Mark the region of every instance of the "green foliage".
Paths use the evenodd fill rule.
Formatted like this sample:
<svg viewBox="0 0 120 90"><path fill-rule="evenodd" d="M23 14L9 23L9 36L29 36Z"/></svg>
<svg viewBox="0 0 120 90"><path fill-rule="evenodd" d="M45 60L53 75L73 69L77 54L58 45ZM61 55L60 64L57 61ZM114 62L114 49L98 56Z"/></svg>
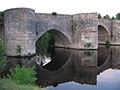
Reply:
<svg viewBox="0 0 120 90"><path fill-rule="evenodd" d="M113 20L120 20L120 13L117 13L115 17L113 16L111 19L109 15L107 15L103 16L104 19ZM98 14L98 18L101 18L101 16L102 15Z"/></svg>
<svg viewBox="0 0 120 90"><path fill-rule="evenodd" d="M5 48L3 40L0 39L0 56L4 56L5 52Z"/></svg>
<svg viewBox="0 0 120 90"><path fill-rule="evenodd" d="M120 13L117 13L116 15L116 19L119 20L120 20Z"/></svg>
<svg viewBox="0 0 120 90"><path fill-rule="evenodd" d="M18 84L17 83L12 81L13 80L7 79L0 79L0 90L42 90L42 89L38 87L33 85L29 85L23 84L22 85Z"/></svg>
<svg viewBox="0 0 120 90"><path fill-rule="evenodd" d="M4 12L0 12L0 24L3 24L4 22Z"/></svg>
<svg viewBox="0 0 120 90"><path fill-rule="evenodd" d="M22 46L18 45L16 47L16 51L17 53L21 53L22 48L20 47Z"/></svg>
<svg viewBox="0 0 120 90"><path fill-rule="evenodd" d="M106 19L110 20L110 16L108 15L102 17L105 19Z"/></svg>
<svg viewBox="0 0 120 90"><path fill-rule="evenodd" d="M36 68L32 67L34 68L30 68L20 67L18 64L16 67L10 70L11 74L7 77L10 79L18 83L19 84L34 84L37 79L36 79L35 75L36 73L34 69Z"/></svg>
<svg viewBox="0 0 120 90"><path fill-rule="evenodd" d="M37 50L36 48L37 54L40 54L41 56L48 55L48 51L52 46L53 48L54 43L54 39L52 35L49 33L47 32L45 33L38 39L36 43L36 46Z"/></svg>
<svg viewBox="0 0 120 90"><path fill-rule="evenodd" d="M110 41L107 40L105 43L105 44L108 48L110 45Z"/></svg>
<svg viewBox="0 0 120 90"><path fill-rule="evenodd" d="M84 54L86 56L91 56L91 53L89 51L85 51Z"/></svg>
<svg viewBox="0 0 120 90"><path fill-rule="evenodd" d="M115 20L116 18L116 20L120 20L120 13L117 13L116 16Z"/></svg>
<svg viewBox="0 0 120 90"><path fill-rule="evenodd" d="M99 12L98 17L100 20L102 17L102 16Z"/></svg>
<svg viewBox="0 0 120 90"><path fill-rule="evenodd" d="M88 48L91 47L91 42L87 42L89 43L84 44L84 47Z"/></svg>
<svg viewBox="0 0 120 90"><path fill-rule="evenodd" d="M5 46L3 40L0 39L0 70L6 65L6 61L5 50Z"/></svg>
<svg viewBox="0 0 120 90"><path fill-rule="evenodd" d="M116 18L114 16L110 19L112 20L116 20Z"/></svg>

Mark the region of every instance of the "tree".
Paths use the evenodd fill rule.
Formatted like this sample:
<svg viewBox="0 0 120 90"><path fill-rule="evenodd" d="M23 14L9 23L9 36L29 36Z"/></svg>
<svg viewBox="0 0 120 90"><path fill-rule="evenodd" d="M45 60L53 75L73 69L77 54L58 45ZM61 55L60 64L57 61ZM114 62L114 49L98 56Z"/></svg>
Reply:
<svg viewBox="0 0 120 90"><path fill-rule="evenodd" d="M3 69L6 64L5 49L5 48L3 40L0 39L0 71L1 71L2 67Z"/></svg>
<svg viewBox="0 0 120 90"><path fill-rule="evenodd" d="M38 56L40 54L42 56L48 56L49 55L48 50L50 50L52 46L53 44L54 46L54 37L48 32L45 33L38 39L36 43L36 48L38 49L36 49Z"/></svg>
<svg viewBox="0 0 120 90"><path fill-rule="evenodd" d="M98 17L100 20L102 17L102 16L99 12Z"/></svg>
<svg viewBox="0 0 120 90"><path fill-rule="evenodd" d="M116 15L116 19L119 20L120 20L120 13L117 13Z"/></svg>
<svg viewBox="0 0 120 90"><path fill-rule="evenodd" d="M110 20L110 16L108 15L107 15L102 18Z"/></svg>
<svg viewBox="0 0 120 90"><path fill-rule="evenodd" d="M116 18L114 16L110 19L112 20L116 20Z"/></svg>
<svg viewBox="0 0 120 90"><path fill-rule="evenodd" d="M1 12L0 10L0 24L3 24L4 20L4 12Z"/></svg>

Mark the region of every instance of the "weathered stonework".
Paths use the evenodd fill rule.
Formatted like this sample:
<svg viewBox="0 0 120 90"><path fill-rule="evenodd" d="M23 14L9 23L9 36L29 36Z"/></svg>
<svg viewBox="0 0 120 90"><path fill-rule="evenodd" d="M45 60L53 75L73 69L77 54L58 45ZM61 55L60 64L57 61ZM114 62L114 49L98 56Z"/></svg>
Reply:
<svg viewBox="0 0 120 90"><path fill-rule="evenodd" d="M97 38L98 31L97 31L98 29L96 21L97 23L97 13L88 13L90 14L86 13L81 13L83 14L79 14L73 15L73 39L72 37L73 41L73 42L71 46L72 48L85 49L89 49L87 48L92 49L97 49L98 36Z"/></svg>
<svg viewBox="0 0 120 90"><path fill-rule="evenodd" d="M36 40L46 32L50 32L54 36L55 40L55 46L68 48L81 49L97 49L98 47L98 43L103 44L105 44L108 40L111 44L120 45L120 21L118 20L112 20L98 19L97 14L98 13L83 13L72 15L51 14L39 13L35 13L35 11L31 9L27 8L16 8L14 9L9 9L5 11L4 12L4 30L0 31L0 35L3 31L5 33L4 38L5 38L6 50L7 55L11 56L15 56L19 55L24 56L34 54L36 53L36 49L35 46ZM21 48L20 52L16 51ZM18 47L19 45L19 49Z"/></svg>
<svg viewBox="0 0 120 90"><path fill-rule="evenodd" d="M46 14L36 13L36 31L37 33L36 38L37 36L36 40L43 34L48 31L53 34L54 37L56 42L55 43L56 46L63 47L70 47L71 39L72 38L71 35L71 27L72 23L71 20L71 16L69 15L58 15Z"/></svg>
<svg viewBox="0 0 120 90"><path fill-rule="evenodd" d="M35 52L35 41L36 37L35 24L35 15L34 10L25 8L17 8L19 9L14 9L6 10L4 13L4 25L5 37L5 41L7 53L7 55L11 56L15 56L19 55L23 56L29 54L34 54ZM19 48L22 50L19 52L17 50ZM20 47L18 47L19 45Z"/></svg>
<svg viewBox="0 0 120 90"><path fill-rule="evenodd" d="M112 40L111 38L112 44L116 45L120 45L120 20L113 20L112 23L112 36L111 34Z"/></svg>

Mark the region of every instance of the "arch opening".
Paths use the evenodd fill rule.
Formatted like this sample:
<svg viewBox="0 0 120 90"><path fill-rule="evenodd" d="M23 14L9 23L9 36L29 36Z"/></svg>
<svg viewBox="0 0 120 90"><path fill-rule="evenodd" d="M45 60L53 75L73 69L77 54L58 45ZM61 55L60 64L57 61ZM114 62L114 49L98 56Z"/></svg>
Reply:
<svg viewBox="0 0 120 90"><path fill-rule="evenodd" d="M101 25L98 25L98 44L106 44L110 41L109 34L106 28Z"/></svg>
<svg viewBox="0 0 120 90"><path fill-rule="evenodd" d="M53 29L49 30L41 35L39 35L39 37L36 41L36 50L37 54L39 51L43 51L42 54L43 56L47 51L49 54L49 50L51 52L50 50L54 51L55 46L56 47L69 48L70 44L70 41L66 35L60 31L58 30Z"/></svg>

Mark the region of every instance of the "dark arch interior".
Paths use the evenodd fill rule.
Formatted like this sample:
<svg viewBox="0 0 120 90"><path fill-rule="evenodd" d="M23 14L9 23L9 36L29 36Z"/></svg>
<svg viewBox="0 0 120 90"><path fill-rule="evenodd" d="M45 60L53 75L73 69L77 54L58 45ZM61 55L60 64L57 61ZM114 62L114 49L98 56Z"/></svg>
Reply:
<svg viewBox="0 0 120 90"><path fill-rule="evenodd" d="M109 41L109 35L107 31L103 26L99 25L98 26L98 43L100 44L104 44Z"/></svg>
<svg viewBox="0 0 120 90"><path fill-rule="evenodd" d="M60 47L69 47L70 43L69 39L61 32L57 30L53 29L51 30L48 31L48 32L53 35L53 36L55 40L55 46Z"/></svg>
<svg viewBox="0 0 120 90"><path fill-rule="evenodd" d="M52 48L57 47L69 48L70 44L70 42L66 35L64 34L60 31L54 29L50 30L46 32L41 36L40 36L36 42L36 52L40 54L42 53L43 56L45 52L46 54L46 52L51 50L51 45L52 47ZM48 47L46 46L49 45ZM49 39L50 37L50 41Z"/></svg>

